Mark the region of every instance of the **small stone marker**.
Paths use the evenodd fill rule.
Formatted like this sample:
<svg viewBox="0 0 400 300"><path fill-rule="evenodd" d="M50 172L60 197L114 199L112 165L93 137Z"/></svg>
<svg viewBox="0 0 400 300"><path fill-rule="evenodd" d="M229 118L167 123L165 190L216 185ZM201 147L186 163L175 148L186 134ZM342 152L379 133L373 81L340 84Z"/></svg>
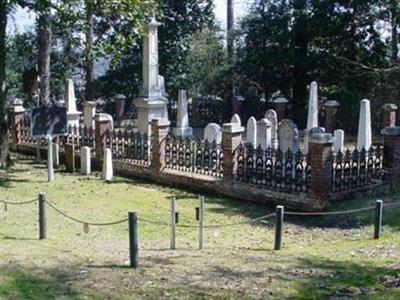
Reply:
<svg viewBox="0 0 400 300"><path fill-rule="evenodd" d="M258 145L257 140L257 122L255 118L254 117L250 117L247 122L246 129L246 143L251 144L252 144L255 149Z"/></svg>
<svg viewBox="0 0 400 300"><path fill-rule="evenodd" d="M241 120L239 115L238 114L234 114L231 119L230 123L234 123L239 125L237 126L241 126Z"/></svg>
<svg viewBox="0 0 400 300"><path fill-rule="evenodd" d="M257 140L258 144L262 149L266 149L271 146L271 123L269 120L265 119L261 119L261 120L257 122Z"/></svg>
<svg viewBox="0 0 400 300"><path fill-rule="evenodd" d="M221 143L222 137L222 132L221 128L218 124L214 123L210 123L205 127L204 134L204 140L207 140L211 143L215 141L217 144Z"/></svg>
<svg viewBox="0 0 400 300"><path fill-rule="evenodd" d="M49 135L47 138L48 148L48 155L47 159L48 171L48 180L49 182L54 181L54 170L53 163L54 165L53 156L53 146L52 139Z"/></svg>
<svg viewBox="0 0 400 300"><path fill-rule="evenodd" d="M334 138L333 136L334 143L333 148L334 146L334 152L337 153L340 151L342 151L343 153L344 147L344 130L339 129L334 131Z"/></svg>
<svg viewBox="0 0 400 300"><path fill-rule="evenodd" d="M278 149L279 145L278 140L278 120L277 113L272 109L271 109L266 112L265 117L271 124L271 147L274 149Z"/></svg>
<svg viewBox="0 0 400 300"><path fill-rule="evenodd" d="M90 175L91 171L91 149L88 147L82 147L81 152L81 173L85 175Z"/></svg>
<svg viewBox="0 0 400 300"><path fill-rule="evenodd" d="M361 101L361 103L359 121L358 135L357 144L357 150L360 151L364 148L368 151L370 148L372 144L372 133L371 120L370 101L366 99L365 99Z"/></svg>
<svg viewBox="0 0 400 300"><path fill-rule="evenodd" d="M290 150L294 153L298 152L299 147L298 140L298 129L294 122L292 120L288 119L283 119L279 126L278 132L279 144L280 150L284 153L285 153L289 150Z"/></svg>
<svg viewBox="0 0 400 300"><path fill-rule="evenodd" d="M113 177L113 171L112 154L111 149L107 148L104 151L103 163L102 178L103 180L107 181L111 181Z"/></svg>

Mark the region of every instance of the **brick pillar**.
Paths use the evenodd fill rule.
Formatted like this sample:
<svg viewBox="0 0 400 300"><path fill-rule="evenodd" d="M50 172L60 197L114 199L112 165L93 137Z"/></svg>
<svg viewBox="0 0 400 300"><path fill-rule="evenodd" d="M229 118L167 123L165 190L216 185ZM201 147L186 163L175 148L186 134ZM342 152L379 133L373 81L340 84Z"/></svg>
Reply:
<svg viewBox="0 0 400 300"><path fill-rule="evenodd" d="M237 155L236 150L242 141L242 133L245 131L244 128L235 123L224 123L223 126L222 139L223 163L223 182L230 185L233 184L237 168Z"/></svg>
<svg viewBox="0 0 400 300"><path fill-rule="evenodd" d="M65 147L65 161L66 171L70 173L74 173L75 171L75 148L74 144L66 144Z"/></svg>
<svg viewBox="0 0 400 300"><path fill-rule="evenodd" d="M21 134L22 124L25 111L25 110L22 105L22 101L14 101L14 103L10 108L9 113L10 127L12 139L12 143L16 144L20 144Z"/></svg>
<svg viewBox="0 0 400 300"><path fill-rule="evenodd" d="M325 125L326 133L333 133L336 128L336 116L338 109L340 105L337 101L333 100L330 100L325 103Z"/></svg>
<svg viewBox="0 0 400 300"><path fill-rule="evenodd" d="M273 101L274 105L274 110L275 110L277 114L278 122L282 121L281 120L286 118L289 105L289 100L285 98L278 98Z"/></svg>
<svg viewBox="0 0 400 300"><path fill-rule="evenodd" d="M384 172L385 180L390 183L394 186L398 186L400 182L400 126L395 127L387 127L380 132L384 137L383 163L383 168Z"/></svg>
<svg viewBox="0 0 400 300"><path fill-rule="evenodd" d="M156 174L158 174L164 168L165 164L165 150L166 138L168 134L170 127L170 121L165 119L155 119L151 121L151 136L152 150L151 167Z"/></svg>
<svg viewBox="0 0 400 300"><path fill-rule="evenodd" d="M108 116L108 115L101 114L97 114L95 118L95 148L96 160L101 161L103 157L104 150L104 146L106 141L106 134L107 130L111 130L112 128L112 123Z"/></svg>
<svg viewBox="0 0 400 300"><path fill-rule="evenodd" d="M332 135L328 133L318 133L311 136L310 142L311 160L311 169L310 206L315 209L320 209L326 206L330 199L330 193L332 178L332 143L333 145Z"/></svg>
<svg viewBox="0 0 400 300"><path fill-rule="evenodd" d="M384 104L382 108L382 128L391 127L397 126L396 125L396 117L398 106L394 104Z"/></svg>

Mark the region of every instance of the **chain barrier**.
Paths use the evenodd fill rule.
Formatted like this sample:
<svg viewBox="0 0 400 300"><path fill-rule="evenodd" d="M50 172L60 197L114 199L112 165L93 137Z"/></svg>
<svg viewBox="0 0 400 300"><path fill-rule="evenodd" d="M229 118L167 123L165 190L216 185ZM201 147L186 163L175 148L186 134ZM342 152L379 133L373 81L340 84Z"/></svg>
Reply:
<svg viewBox="0 0 400 300"><path fill-rule="evenodd" d="M32 200L17 202L13 202L2 200L0 200L0 203L3 203L7 205L24 205L36 202L38 201L38 199L34 199Z"/></svg>

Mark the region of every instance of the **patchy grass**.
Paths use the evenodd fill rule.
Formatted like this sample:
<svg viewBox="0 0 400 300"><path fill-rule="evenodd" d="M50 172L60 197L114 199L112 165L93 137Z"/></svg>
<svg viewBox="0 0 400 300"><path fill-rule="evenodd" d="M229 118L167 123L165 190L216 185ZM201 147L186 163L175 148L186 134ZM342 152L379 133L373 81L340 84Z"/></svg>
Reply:
<svg viewBox="0 0 400 300"><path fill-rule="evenodd" d="M67 219L48 207L48 240L38 241L37 208L35 203L23 206L8 206L7 212L0 204L0 299L163 299L167 298L194 299L212 298L217 299L396 299L400 299L400 207L385 209L383 238L373 241L373 211L350 216L330 217L286 217L284 231L284 250L273 251L273 218L264 223L206 230L205 250L196 251L198 234L197 228L178 228L177 251L169 250L169 227L139 223L140 251L140 268L136 270L128 268L128 232L127 223L106 227L90 227L89 233L85 234L82 225ZM119 178L108 184L101 181L98 174L88 177L57 172L55 182L47 183L45 166L21 159L9 172L0 171L0 200L21 201L36 198L40 192L45 192L49 201L70 215L89 222L108 222L126 218L128 211L137 211L139 218L164 223L169 223L170 198L176 195L181 224L196 225L195 214L197 195L191 192L134 180ZM249 220L273 211L273 207L260 206L213 195L206 195L205 224L222 224ZM354 208L372 205L376 199L363 199L337 203L332 209ZM383 200L394 200L395 196Z"/></svg>

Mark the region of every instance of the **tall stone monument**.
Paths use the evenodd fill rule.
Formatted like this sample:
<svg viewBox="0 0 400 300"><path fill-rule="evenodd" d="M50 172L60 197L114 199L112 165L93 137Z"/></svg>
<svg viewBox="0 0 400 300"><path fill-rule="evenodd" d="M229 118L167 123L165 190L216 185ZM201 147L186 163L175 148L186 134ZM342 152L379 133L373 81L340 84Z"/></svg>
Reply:
<svg viewBox="0 0 400 300"><path fill-rule="evenodd" d="M358 135L357 144L357 150L360 151L364 148L368 151L372 144L372 133L371 120L370 101L366 99L365 99L361 101L361 103L359 121Z"/></svg>
<svg viewBox="0 0 400 300"><path fill-rule="evenodd" d="M138 129L142 134L145 133L150 134L149 127L150 122L154 119L168 119L168 114L167 105L168 101L165 96L164 78L159 75L158 41L158 27L160 24L153 18L148 25L148 32L144 40L143 55L143 69L142 71L143 83L139 99L135 99L135 105L137 109L137 125Z"/></svg>
<svg viewBox="0 0 400 300"><path fill-rule="evenodd" d="M309 130L313 128L318 127L318 85L315 81L311 83L308 109L307 130Z"/></svg>
<svg viewBox="0 0 400 300"><path fill-rule="evenodd" d="M78 111L77 110L75 93L73 80L71 79L67 79L65 87L65 99L67 111L67 126L77 127L79 126L79 122L80 116L82 113Z"/></svg>
<svg viewBox="0 0 400 300"><path fill-rule="evenodd" d="M187 96L187 91L185 90L179 90L178 99L177 123L177 127L174 130L175 135L183 137L188 137L192 136L193 132L192 128L190 127L189 126L188 103Z"/></svg>

